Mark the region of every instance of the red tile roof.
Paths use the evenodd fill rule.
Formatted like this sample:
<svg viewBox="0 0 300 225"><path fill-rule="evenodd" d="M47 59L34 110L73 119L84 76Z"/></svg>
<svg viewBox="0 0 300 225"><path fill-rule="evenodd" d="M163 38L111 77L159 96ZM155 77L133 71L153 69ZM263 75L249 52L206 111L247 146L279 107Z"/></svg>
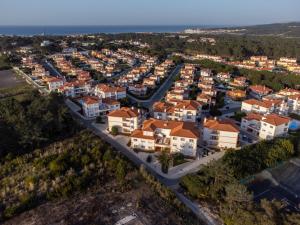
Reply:
<svg viewBox="0 0 300 225"><path fill-rule="evenodd" d="M122 107L121 109L115 110L109 113L108 116L110 117L114 117L131 118L138 117L139 114L137 109L133 109L126 107Z"/></svg>
<svg viewBox="0 0 300 225"><path fill-rule="evenodd" d="M290 122L290 118L288 117L280 116L276 114L271 114L264 116L262 120L262 121L272 125L277 126L288 123Z"/></svg>
<svg viewBox="0 0 300 225"><path fill-rule="evenodd" d="M220 131L235 132L239 132L239 127L233 122L235 121L229 120L223 120L207 119L204 123L204 127L210 129Z"/></svg>

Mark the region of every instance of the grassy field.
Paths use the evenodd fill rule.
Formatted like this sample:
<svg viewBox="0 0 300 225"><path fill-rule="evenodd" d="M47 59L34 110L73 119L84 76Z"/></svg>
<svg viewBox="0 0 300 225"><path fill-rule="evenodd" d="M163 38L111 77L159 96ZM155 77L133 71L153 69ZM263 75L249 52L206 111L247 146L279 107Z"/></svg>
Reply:
<svg viewBox="0 0 300 225"><path fill-rule="evenodd" d="M4 71L0 71L0 99L11 97L22 98L22 96L33 90L33 87L25 82L22 78L18 77L13 71L9 70L2 70Z"/></svg>

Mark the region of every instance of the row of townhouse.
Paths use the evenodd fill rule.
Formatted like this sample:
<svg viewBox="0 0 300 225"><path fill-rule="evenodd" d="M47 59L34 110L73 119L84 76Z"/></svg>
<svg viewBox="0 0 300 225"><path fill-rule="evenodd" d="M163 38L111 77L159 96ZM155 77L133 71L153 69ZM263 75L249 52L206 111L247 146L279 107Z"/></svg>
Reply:
<svg viewBox="0 0 300 225"><path fill-rule="evenodd" d="M250 113L250 112L262 114L277 113L277 114L286 115L288 114L288 105L286 101L282 99L265 99L261 100L253 99L247 99L242 102L241 111L243 112Z"/></svg>
<svg viewBox="0 0 300 225"><path fill-rule="evenodd" d="M288 115L293 113L296 114L300 115L300 92L299 90L291 89L283 89L277 93L266 95L261 99L263 100L249 99L242 102L242 111L247 112L253 112L262 114L267 113L275 113L283 115Z"/></svg>
<svg viewBox="0 0 300 225"><path fill-rule="evenodd" d="M50 75L49 71L46 70L43 66L39 64L35 64L33 68L34 68L31 73L32 76L37 77L41 77L48 76Z"/></svg>
<svg viewBox="0 0 300 225"><path fill-rule="evenodd" d="M128 87L131 85L133 85L143 80L144 77L151 71L152 67L148 66L145 64L141 64L140 66L132 68L127 74L123 76L118 79L117 83L123 86Z"/></svg>
<svg viewBox="0 0 300 225"><path fill-rule="evenodd" d="M88 82L92 80L90 73L74 66L70 61L66 60L64 56L57 54L59 55L55 55L52 57L55 62L57 67L63 72L76 78L77 80L82 81Z"/></svg>
<svg viewBox="0 0 300 225"><path fill-rule="evenodd" d="M294 58L281 57L279 61L277 61L277 65L284 67L291 72L300 73L300 66L297 62L297 60L298 59Z"/></svg>
<svg viewBox="0 0 300 225"><path fill-rule="evenodd" d="M33 67L37 64L34 58L35 57L29 56L27 57L22 57L21 63L22 61L23 66L30 68L35 68Z"/></svg>
<svg viewBox="0 0 300 225"><path fill-rule="evenodd" d="M174 83L174 88L166 93L166 101L170 103L175 104L179 101L186 100L189 98L189 93L190 87L194 82L195 77L196 73L196 69L195 65L191 64L185 64L183 68L181 68L180 73L180 79L178 80Z"/></svg>

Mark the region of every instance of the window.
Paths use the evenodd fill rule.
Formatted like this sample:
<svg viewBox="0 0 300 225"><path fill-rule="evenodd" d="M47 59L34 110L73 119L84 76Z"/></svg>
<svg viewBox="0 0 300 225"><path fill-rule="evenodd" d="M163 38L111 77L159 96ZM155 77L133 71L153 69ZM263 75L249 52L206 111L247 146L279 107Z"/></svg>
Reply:
<svg viewBox="0 0 300 225"><path fill-rule="evenodd" d="M274 128L275 127L270 125L270 128Z"/></svg>
<svg viewBox="0 0 300 225"><path fill-rule="evenodd" d="M190 139L189 142L192 143L195 141L192 139Z"/></svg>
<svg viewBox="0 0 300 225"><path fill-rule="evenodd" d="M181 138L181 141L185 141L185 138Z"/></svg>
<svg viewBox="0 0 300 225"><path fill-rule="evenodd" d="M173 137L173 140L177 140L177 138L175 137Z"/></svg>
<svg viewBox="0 0 300 225"><path fill-rule="evenodd" d="M133 139L134 142L138 141L136 140L138 139Z"/></svg>

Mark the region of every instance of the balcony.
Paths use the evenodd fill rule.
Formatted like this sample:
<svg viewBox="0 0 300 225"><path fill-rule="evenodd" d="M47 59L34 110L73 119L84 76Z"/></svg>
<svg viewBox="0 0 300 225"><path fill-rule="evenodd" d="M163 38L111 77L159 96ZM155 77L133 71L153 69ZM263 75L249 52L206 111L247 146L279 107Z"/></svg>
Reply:
<svg viewBox="0 0 300 225"><path fill-rule="evenodd" d="M155 141L155 145L159 147L165 147L170 145L170 138L162 137L158 137Z"/></svg>

